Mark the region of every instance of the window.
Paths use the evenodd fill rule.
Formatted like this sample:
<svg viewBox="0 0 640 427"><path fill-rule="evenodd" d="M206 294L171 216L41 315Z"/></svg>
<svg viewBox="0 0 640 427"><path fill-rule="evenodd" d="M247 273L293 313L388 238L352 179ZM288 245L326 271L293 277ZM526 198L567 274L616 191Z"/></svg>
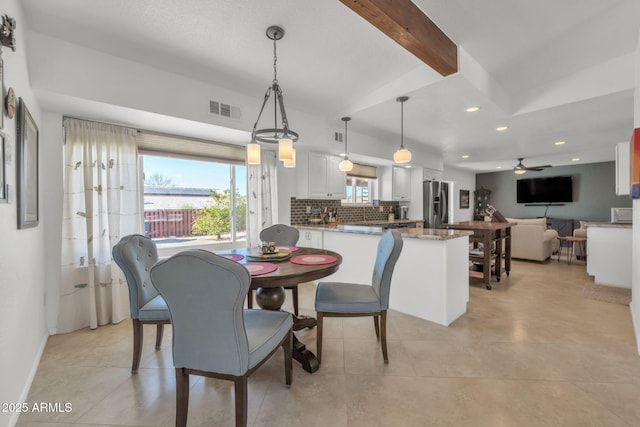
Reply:
<svg viewBox="0 0 640 427"><path fill-rule="evenodd" d="M374 180L367 178L363 178L352 176L347 176L346 181L346 197L342 201L343 204L363 204L372 202L371 197L370 198L372 184Z"/></svg>
<svg viewBox="0 0 640 427"><path fill-rule="evenodd" d="M144 173L144 219L145 233L156 241L161 257L191 247L206 247L212 250L223 250L229 248L246 246L246 201L246 166L207 159L197 160L172 156L162 153L150 153L146 151L140 155Z"/></svg>

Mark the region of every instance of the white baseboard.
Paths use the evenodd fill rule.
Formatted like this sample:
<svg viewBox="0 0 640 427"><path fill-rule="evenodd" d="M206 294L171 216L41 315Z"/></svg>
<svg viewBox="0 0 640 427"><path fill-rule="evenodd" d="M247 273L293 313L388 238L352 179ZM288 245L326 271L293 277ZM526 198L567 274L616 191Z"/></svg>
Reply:
<svg viewBox="0 0 640 427"><path fill-rule="evenodd" d="M27 398L33 381L37 372L38 367L49 336L50 335L44 335L41 342L40 346L34 359L33 364L23 388L22 392L20 396L19 402L27 402ZM14 412L9 420L8 427L14 427L17 423L20 413L18 412Z"/></svg>

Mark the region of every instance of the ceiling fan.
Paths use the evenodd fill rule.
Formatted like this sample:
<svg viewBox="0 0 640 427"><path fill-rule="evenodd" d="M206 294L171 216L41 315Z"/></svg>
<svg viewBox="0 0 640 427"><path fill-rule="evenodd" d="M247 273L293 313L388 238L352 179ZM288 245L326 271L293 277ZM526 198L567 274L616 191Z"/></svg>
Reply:
<svg viewBox="0 0 640 427"><path fill-rule="evenodd" d="M518 163L514 168L514 173L519 174L523 174L527 172L525 171L541 171L545 168L552 167L552 165L543 165L531 167L527 167L523 165L522 160L525 158L518 158Z"/></svg>

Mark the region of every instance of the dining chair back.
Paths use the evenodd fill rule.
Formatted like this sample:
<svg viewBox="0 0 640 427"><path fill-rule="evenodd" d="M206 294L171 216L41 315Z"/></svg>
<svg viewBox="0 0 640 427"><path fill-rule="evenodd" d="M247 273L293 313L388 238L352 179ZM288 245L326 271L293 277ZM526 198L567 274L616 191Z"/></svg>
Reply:
<svg viewBox="0 0 640 427"><path fill-rule="evenodd" d="M299 230L293 227L283 224L275 224L260 231L260 240L264 242L273 242L279 246L295 246L299 239ZM291 289L292 294L294 314L297 316L299 313L299 307L298 284L283 287L286 289ZM248 308L252 308L253 300L253 292L249 291L247 303Z"/></svg>
<svg viewBox="0 0 640 427"><path fill-rule="evenodd" d="M371 284L362 284L335 282L320 282L316 290L315 307L317 314L317 358L321 362L322 348L323 322L324 317L353 317L372 316L377 337L381 339L381 344L384 362L388 364L388 355L386 339L386 320L393 272L403 246L402 235L396 230L388 230L381 237L378 243Z"/></svg>
<svg viewBox="0 0 640 427"><path fill-rule="evenodd" d="M249 288L251 278L247 269L239 263L203 250L185 250L156 264L151 271L152 280L169 307L173 330L173 361L176 372L176 426L185 426L187 421L189 392L189 375L197 375L235 381L236 426L247 426L247 378L281 346L285 349L285 377L287 386L291 384L292 366L292 316L286 312L262 310L243 310L243 302Z"/></svg>
<svg viewBox="0 0 640 427"><path fill-rule="evenodd" d="M299 230L290 226L283 224L276 224L262 230L260 233L260 241L275 242L276 245L287 246L295 246L299 239Z"/></svg>
<svg viewBox="0 0 640 427"><path fill-rule="evenodd" d="M150 269L159 260L156 246L152 239L138 234L131 234L123 237L112 249L113 259L123 272L127 282L129 290L130 311L133 325L133 350L132 373L137 373L141 358L143 339L143 324L156 324L156 350L159 350L162 342L164 324L170 323L169 311L165 302L152 283L150 276Z"/></svg>

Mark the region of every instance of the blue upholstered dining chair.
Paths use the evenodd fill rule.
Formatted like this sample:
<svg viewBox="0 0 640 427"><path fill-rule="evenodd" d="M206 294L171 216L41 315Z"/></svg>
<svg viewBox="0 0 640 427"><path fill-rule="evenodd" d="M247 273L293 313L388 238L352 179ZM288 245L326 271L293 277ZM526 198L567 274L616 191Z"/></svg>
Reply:
<svg viewBox="0 0 640 427"><path fill-rule="evenodd" d="M290 226L282 224L276 224L262 230L259 237L261 241L272 242L279 246L295 246L299 239L299 230ZM298 284L295 285L285 286L285 289L290 289L292 293L294 313L297 317L299 313L298 305ZM248 295L247 306L248 308L252 308L253 298L253 291L251 290Z"/></svg>
<svg viewBox="0 0 640 427"><path fill-rule="evenodd" d="M156 264L151 271L151 278L168 305L171 316L173 331L173 359L176 375L176 426L186 426L189 396L189 375L197 375L234 381L235 387L236 426L247 426L247 378L282 345L285 352L285 378L287 386L292 384L292 317L290 313L265 310L243 310L243 305L251 280L248 270L240 264L207 251L197 250L186 250Z"/></svg>
<svg viewBox="0 0 640 427"><path fill-rule="evenodd" d="M153 285L149 276L151 267L158 261L158 255L156 245L150 238L136 234L124 236L114 247L112 251L113 259L123 272L127 282L129 290L130 312L133 324L133 350L132 373L137 373L141 357L143 342L143 324L156 324L156 350L159 350L162 342L164 324L170 323L169 311L165 302Z"/></svg>
<svg viewBox="0 0 640 427"><path fill-rule="evenodd" d="M362 284L331 282L320 282L317 287L315 301L315 310L317 314L317 358L321 362L323 322L323 317L352 317L373 316L376 335L381 341L384 362L388 364L388 357L386 337L386 317L389 304L390 287L393 271L402 249L403 243L400 233L396 230L388 230L381 237L378 244L376 257L371 284Z"/></svg>

